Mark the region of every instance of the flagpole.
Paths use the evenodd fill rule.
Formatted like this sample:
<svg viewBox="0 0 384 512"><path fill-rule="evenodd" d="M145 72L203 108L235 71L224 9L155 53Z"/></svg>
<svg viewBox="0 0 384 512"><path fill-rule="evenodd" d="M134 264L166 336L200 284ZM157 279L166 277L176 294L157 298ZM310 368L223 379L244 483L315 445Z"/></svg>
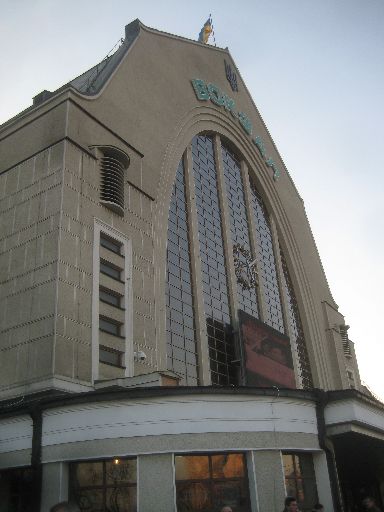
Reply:
<svg viewBox="0 0 384 512"><path fill-rule="evenodd" d="M212 34L213 38L214 46L216 46L216 43L214 29L212 17L210 12L210 14L209 17L212 29Z"/></svg>

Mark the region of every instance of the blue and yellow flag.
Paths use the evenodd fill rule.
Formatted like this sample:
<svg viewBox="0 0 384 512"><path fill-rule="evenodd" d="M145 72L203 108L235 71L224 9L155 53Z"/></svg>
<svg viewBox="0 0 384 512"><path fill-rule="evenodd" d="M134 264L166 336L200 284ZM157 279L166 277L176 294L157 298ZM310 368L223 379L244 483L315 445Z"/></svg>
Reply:
<svg viewBox="0 0 384 512"><path fill-rule="evenodd" d="M211 18L208 18L206 22L204 24L199 34L198 41L205 44L207 43L210 35L213 29L212 28L212 22Z"/></svg>

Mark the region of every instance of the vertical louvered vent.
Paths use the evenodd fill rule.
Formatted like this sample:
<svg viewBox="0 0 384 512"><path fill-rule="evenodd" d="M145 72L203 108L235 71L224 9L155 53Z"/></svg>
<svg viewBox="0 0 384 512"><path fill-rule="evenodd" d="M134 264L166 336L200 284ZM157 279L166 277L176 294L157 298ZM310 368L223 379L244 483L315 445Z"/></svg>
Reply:
<svg viewBox="0 0 384 512"><path fill-rule="evenodd" d="M348 332L349 326L347 325L340 325L339 327L340 333L342 340L344 354L347 356L351 356L351 352L350 341L348 337Z"/></svg>
<svg viewBox="0 0 384 512"><path fill-rule="evenodd" d="M122 216L124 215L124 173L129 164L129 157L122 151L112 147L99 147L102 153L100 160L100 199L102 204L116 213Z"/></svg>
<svg viewBox="0 0 384 512"><path fill-rule="evenodd" d="M123 216L124 210L124 168L121 162L112 156L106 155L101 158L101 199L103 204Z"/></svg>

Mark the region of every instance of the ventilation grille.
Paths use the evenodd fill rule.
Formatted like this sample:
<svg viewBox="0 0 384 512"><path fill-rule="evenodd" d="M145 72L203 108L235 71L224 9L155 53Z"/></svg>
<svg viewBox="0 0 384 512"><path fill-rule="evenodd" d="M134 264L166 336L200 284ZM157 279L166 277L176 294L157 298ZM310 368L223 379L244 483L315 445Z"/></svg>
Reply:
<svg viewBox="0 0 384 512"><path fill-rule="evenodd" d="M113 156L108 155L104 155L101 159L101 202L107 207L111 209L120 215L124 215L124 167L123 163Z"/></svg>
<svg viewBox="0 0 384 512"><path fill-rule="evenodd" d="M348 332L349 326L347 325L340 325L339 327L340 333L342 340L343 350L345 355L347 356L351 356L351 350L350 341L348 337Z"/></svg>

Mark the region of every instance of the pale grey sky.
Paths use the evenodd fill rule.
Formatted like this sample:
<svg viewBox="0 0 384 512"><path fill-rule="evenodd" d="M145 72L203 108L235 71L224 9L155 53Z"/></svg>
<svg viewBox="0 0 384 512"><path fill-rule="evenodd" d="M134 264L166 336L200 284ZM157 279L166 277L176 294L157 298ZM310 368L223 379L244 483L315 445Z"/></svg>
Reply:
<svg viewBox="0 0 384 512"><path fill-rule="evenodd" d="M0 123L29 106L32 97L44 89L54 90L101 60L124 34L124 26L137 17L147 26L190 38L196 38L205 20L212 13L217 45L229 49L303 199L333 295L351 328L348 334L355 343L362 380L384 400L384 379L382 375L384 348L379 320L384 312L384 274L382 263L384 222L383 187L384 154L381 147L384 142L384 27L384 0L246 0L242 1L214 0L210 2L173 1L93 0L1 0L0 37L2 77L0 84Z"/></svg>

